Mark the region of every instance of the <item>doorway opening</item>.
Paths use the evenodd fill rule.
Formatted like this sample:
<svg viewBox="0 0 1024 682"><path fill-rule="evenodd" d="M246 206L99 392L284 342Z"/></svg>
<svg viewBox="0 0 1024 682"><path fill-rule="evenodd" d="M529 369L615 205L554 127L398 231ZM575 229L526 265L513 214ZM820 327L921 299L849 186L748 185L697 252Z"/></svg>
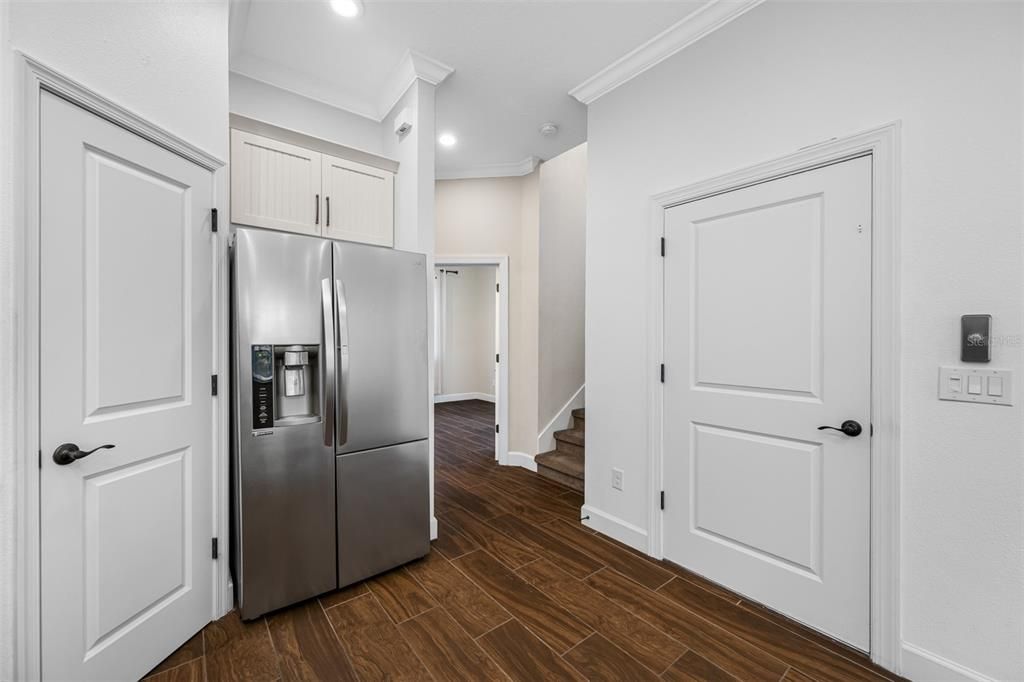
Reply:
<svg viewBox="0 0 1024 682"><path fill-rule="evenodd" d="M507 300L507 257L457 258L437 258L433 277L434 314L434 378L435 434L439 448L456 451L466 460L480 459L487 463L495 460L500 464L507 464L508 442L507 432L508 396L507 361L508 345Z"/></svg>

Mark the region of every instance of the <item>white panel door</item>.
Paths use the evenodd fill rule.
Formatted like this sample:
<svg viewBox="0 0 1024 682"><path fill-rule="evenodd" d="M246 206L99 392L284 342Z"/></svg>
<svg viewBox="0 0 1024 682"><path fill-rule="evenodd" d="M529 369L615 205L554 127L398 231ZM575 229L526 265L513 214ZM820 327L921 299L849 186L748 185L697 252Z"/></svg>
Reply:
<svg viewBox="0 0 1024 682"><path fill-rule="evenodd" d="M233 223L282 230L304 234L321 235L321 174L321 154L304 148L237 130L231 130L231 214Z"/></svg>
<svg viewBox="0 0 1024 682"><path fill-rule="evenodd" d="M388 246L394 246L394 173L339 158L323 155L324 221L323 237Z"/></svg>
<svg viewBox="0 0 1024 682"><path fill-rule="evenodd" d="M865 651L869 645L869 552L871 159L863 157L670 208L666 211L664 447L665 490L664 551L666 558ZM848 419L860 423L864 432L855 436L818 426L839 426Z"/></svg>
<svg viewBox="0 0 1024 682"><path fill-rule="evenodd" d="M213 182L211 173L149 142L48 93L41 101L41 271L40 326L42 675L47 680L97 680L138 679L209 621L212 609L212 488L211 477L212 239L209 222ZM107 444L114 446L61 466L52 456L66 442L86 451Z"/></svg>

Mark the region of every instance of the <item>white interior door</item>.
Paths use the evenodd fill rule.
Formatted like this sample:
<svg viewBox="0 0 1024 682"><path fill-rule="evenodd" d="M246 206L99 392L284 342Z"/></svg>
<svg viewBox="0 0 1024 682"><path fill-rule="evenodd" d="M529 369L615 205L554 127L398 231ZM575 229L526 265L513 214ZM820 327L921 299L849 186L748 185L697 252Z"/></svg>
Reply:
<svg viewBox="0 0 1024 682"><path fill-rule="evenodd" d="M666 211L664 447L664 551L666 558L863 650L869 647L869 548L871 159L863 157L670 208ZM864 432L856 436L817 427L839 426L846 420L858 421Z"/></svg>
<svg viewBox="0 0 1024 682"><path fill-rule="evenodd" d="M394 173L340 158L323 155L324 224L323 237L388 246L394 246Z"/></svg>
<svg viewBox="0 0 1024 682"><path fill-rule="evenodd" d="M231 205L232 223L320 236L322 223L321 154L307 149L239 130L231 130Z"/></svg>
<svg viewBox="0 0 1024 682"><path fill-rule="evenodd" d="M212 524L211 271L213 245L209 222L213 182L210 172L46 92L41 101L41 268L40 327L42 676L47 680L138 679L210 620L213 567L210 548ZM87 450L107 444L116 446L60 466L52 456L66 442Z"/></svg>

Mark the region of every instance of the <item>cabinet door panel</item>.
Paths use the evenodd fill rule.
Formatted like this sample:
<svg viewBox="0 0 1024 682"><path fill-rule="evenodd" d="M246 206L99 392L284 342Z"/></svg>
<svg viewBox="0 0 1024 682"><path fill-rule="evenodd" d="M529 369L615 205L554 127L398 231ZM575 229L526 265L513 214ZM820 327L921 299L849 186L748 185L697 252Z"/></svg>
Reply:
<svg viewBox="0 0 1024 682"><path fill-rule="evenodd" d="M283 230L305 234L321 235L320 197L321 193L321 153L238 130L232 130L231 209L232 223Z"/></svg>
<svg viewBox="0 0 1024 682"><path fill-rule="evenodd" d="M394 173L339 158L323 155L323 177L325 200L324 237L389 246L394 246ZM326 204L329 198L329 212Z"/></svg>

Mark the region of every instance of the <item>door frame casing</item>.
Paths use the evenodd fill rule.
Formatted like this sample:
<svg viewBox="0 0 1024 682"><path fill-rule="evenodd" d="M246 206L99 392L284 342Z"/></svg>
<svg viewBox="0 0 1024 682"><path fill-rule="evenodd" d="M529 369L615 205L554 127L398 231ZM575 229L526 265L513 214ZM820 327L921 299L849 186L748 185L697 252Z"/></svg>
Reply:
<svg viewBox="0 0 1024 682"><path fill-rule="evenodd" d="M660 366L664 359L664 258L660 257L666 210L677 205L754 185L865 155L872 157L871 393L870 492L870 655L873 662L891 671L900 671L900 517L900 346L899 220L900 120L885 125L804 148L796 152L652 196L648 236L651 258L649 265L648 324L648 555L663 559L664 527L659 493L664 490L664 385L661 381Z"/></svg>
<svg viewBox="0 0 1024 682"><path fill-rule="evenodd" d="M13 309L0 311L15 320L12 334L16 342L13 395L16 407L14 439L8 452L14 460L17 525L14 544L13 575L0 575L0 582L11 581L15 586L15 678L30 680L40 679L42 670L40 554L41 526L41 466L31 466L34 451L41 460L40 435L40 258L40 135L39 117L42 92L50 92L211 172L213 204L228 225L225 196L227 168L226 162L127 109L82 84L20 52L15 52L14 113L14 168L19 169L12 194L15 201L11 240L15 258ZM213 506L211 537L228 537L227 487L227 399L213 396L211 447ZM227 282L227 229L220 230L210 256L213 268L212 313L212 372L224 373L227 367L226 302ZM213 602L210 606L211 620L225 614L232 604L228 556L225 551L213 567Z"/></svg>
<svg viewBox="0 0 1024 682"><path fill-rule="evenodd" d="M509 465L509 427L508 423L509 407L508 365L509 355L509 259L507 255L453 256L436 255L434 259L434 267L480 265L497 267L498 301L497 317L498 323L498 385L495 392L495 411L496 423L501 427L495 435L495 460L502 465ZM439 315L441 311L435 311L435 316ZM435 371L432 365L431 374Z"/></svg>

